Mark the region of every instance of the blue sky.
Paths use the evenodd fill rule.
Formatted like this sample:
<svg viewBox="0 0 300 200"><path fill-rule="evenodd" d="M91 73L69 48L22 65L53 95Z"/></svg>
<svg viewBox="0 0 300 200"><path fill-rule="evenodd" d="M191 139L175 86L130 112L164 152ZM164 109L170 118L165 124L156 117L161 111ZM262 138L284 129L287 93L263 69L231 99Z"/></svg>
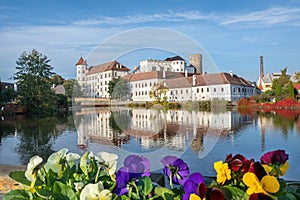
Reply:
<svg viewBox="0 0 300 200"><path fill-rule="evenodd" d="M164 28L181 33L195 41L205 49L218 68L218 71L227 72L231 70L235 73L250 80L255 81L259 75L259 56L264 55L265 73L280 72L284 67L288 67L288 73L294 73L300 70L300 1L292 0L253 0L203 1L155 0L147 1L137 0L99 1L95 0L85 1L74 1L68 0L64 1L52 0L37 1L29 0L0 0L0 77L2 81L13 81L8 79L15 73L15 62L23 51L28 52L35 48L49 57L55 72L67 79L76 77L75 64L81 55L85 58L101 43L114 36L129 30L148 27ZM148 52L133 54L120 58L124 65L133 68L143 59L164 59L169 53L158 50L155 55Z"/></svg>

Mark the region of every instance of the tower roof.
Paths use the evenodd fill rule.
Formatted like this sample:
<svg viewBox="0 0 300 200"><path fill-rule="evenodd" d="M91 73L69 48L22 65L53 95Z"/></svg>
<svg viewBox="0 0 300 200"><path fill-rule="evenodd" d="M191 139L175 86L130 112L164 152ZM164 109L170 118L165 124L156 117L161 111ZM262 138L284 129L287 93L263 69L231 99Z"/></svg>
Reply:
<svg viewBox="0 0 300 200"><path fill-rule="evenodd" d="M76 66L79 65L86 65L86 61L82 58L82 55L76 64Z"/></svg>

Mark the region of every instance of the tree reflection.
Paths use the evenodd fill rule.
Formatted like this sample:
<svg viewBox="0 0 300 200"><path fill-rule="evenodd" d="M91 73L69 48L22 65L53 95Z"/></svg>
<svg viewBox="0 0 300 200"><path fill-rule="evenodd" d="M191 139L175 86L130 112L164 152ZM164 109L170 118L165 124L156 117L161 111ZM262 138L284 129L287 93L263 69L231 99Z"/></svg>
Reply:
<svg viewBox="0 0 300 200"><path fill-rule="evenodd" d="M48 158L51 153L53 153L52 146L56 138L67 128L74 129L74 124L72 124L73 119L72 116L52 117L36 117L16 116L14 117L8 118L5 120L5 124L1 125L1 132L0 130L1 137L5 135L10 135L15 134L18 138L18 142L17 146L15 150L20 156L20 162L23 164L27 164L32 156L39 155L45 160Z"/></svg>

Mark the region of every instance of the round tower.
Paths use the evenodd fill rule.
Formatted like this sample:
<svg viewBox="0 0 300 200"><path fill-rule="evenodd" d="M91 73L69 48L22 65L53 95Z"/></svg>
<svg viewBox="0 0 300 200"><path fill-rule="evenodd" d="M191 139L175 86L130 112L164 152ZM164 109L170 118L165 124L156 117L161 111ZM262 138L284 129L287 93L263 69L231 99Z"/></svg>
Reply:
<svg viewBox="0 0 300 200"><path fill-rule="evenodd" d="M189 57L189 62L191 66L192 66L196 69L196 73L201 74L202 74L202 54L191 54Z"/></svg>

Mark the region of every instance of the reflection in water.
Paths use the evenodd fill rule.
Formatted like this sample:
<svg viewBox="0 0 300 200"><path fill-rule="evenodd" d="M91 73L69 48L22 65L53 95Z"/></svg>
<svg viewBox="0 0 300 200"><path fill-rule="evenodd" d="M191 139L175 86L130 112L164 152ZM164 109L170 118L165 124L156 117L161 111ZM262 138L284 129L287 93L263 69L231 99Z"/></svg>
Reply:
<svg viewBox="0 0 300 200"><path fill-rule="evenodd" d="M133 109L122 107L114 107L110 108L84 108L74 115L80 117L80 122L77 127L78 129L78 144L88 147L89 141L104 144L112 144L119 147L128 142L131 136L139 141L143 149L155 149L165 147L173 150L182 151L191 144L191 150L198 151L203 151L203 143L204 139L208 133L215 136L217 140L219 136L225 136L235 130L240 129L243 125L253 121L249 116L243 116L233 111L226 111L217 113L198 111L176 110L169 110L165 112L160 109L149 109L137 108Z"/></svg>
<svg viewBox="0 0 300 200"><path fill-rule="evenodd" d="M0 119L0 164L27 164L31 157L38 154L46 158L53 152L65 147L76 153L82 154L86 149L79 149L76 144L81 144L96 152L103 150L117 153L121 152L119 163L122 163L123 153L149 154L145 155L151 162L151 169L153 163L158 162L157 166L161 168L160 157L166 155L180 155L189 164L191 171L199 171L205 175L214 176L213 162L224 159L228 153L241 153L248 157L258 160L265 151L277 149L285 149L290 155L290 167L285 178L299 180L300 174L298 167L300 160L300 151L299 147L300 135L300 118L298 112L285 111L275 112L248 112L227 111L214 113L210 112L179 110L168 110L165 114L161 109L155 108L150 109L118 107L111 108L83 108L72 115L65 117L37 117L25 118L21 116L4 116L4 120Z"/></svg>
<svg viewBox="0 0 300 200"><path fill-rule="evenodd" d="M14 151L20 155L20 164L27 164L31 157L38 155L44 159L48 158L50 154L54 152L52 149L53 144L58 135L62 133L62 131L66 129L70 126L74 126L72 122L72 116L59 118L55 117L35 117L15 116L7 116L5 119L5 123L0 123L0 134L1 138L9 135L13 133L14 137L18 139L18 143L14 149Z"/></svg>

